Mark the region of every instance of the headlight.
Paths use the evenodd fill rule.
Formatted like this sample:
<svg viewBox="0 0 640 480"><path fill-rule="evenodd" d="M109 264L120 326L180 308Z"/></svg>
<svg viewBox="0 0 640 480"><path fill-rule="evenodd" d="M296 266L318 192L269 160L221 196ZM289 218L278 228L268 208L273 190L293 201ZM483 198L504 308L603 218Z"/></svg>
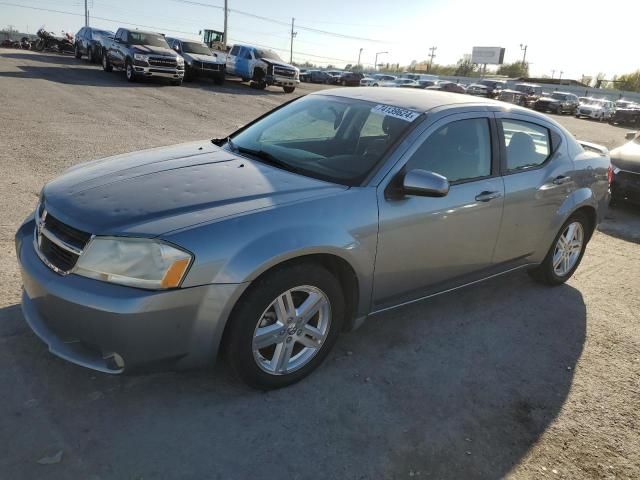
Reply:
<svg viewBox="0 0 640 480"><path fill-rule="evenodd" d="M178 287L183 279L193 258L191 254L163 242L154 240L118 237L96 237L91 240L84 253L80 257L73 273L95 279L128 286L149 289L165 289Z"/></svg>
<svg viewBox="0 0 640 480"><path fill-rule="evenodd" d="M149 60L149 56L147 55L142 54L138 53L134 53L134 60L145 62L148 62Z"/></svg>
<svg viewBox="0 0 640 480"><path fill-rule="evenodd" d="M178 65L184 65L184 58L180 56L177 56L176 59Z"/></svg>

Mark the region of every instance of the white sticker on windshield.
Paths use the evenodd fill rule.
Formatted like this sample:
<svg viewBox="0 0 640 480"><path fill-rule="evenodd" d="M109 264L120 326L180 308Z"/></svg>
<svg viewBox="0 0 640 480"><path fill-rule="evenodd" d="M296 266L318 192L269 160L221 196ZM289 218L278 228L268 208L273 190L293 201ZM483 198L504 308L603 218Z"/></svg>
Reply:
<svg viewBox="0 0 640 480"><path fill-rule="evenodd" d="M373 112L376 112L386 116L389 116L400 119L410 122L414 121L421 113L411 110L402 108L389 105L381 105L383 104L374 106L372 109Z"/></svg>

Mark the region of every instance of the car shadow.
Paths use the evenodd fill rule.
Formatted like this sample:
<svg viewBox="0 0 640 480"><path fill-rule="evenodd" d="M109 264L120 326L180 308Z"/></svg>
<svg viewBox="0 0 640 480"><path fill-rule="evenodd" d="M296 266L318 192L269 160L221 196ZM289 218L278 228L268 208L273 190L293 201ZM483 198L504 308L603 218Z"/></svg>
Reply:
<svg viewBox="0 0 640 480"><path fill-rule="evenodd" d="M598 225L598 230L610 236L631 242L640 243L640 206L630 203L622 201L618 201L610 205L604 220Z"/></svg>
<svg viewBox="0 0 640 480"><path fill-rule="evenodd" d="M50 64L67 65L73 65L81 60L75 58L72 54L39 53L29 51L33 53L0 53L0 58L4 58L16 60L21 60L39 62Z"/></svg>
<svg viewBox="0 0 640 480"><path fill-rule="evenodd" d="M420 474L423 478L454 479L468 478L501 479L522 459L559 414L568 395L585 340L587 311L581 293L567 284L553 289L539 286L522 273L515 273L480 285L372 317L359 330L343 335L323 366L305 380L289 388L265 393L252 391L230 378L226 367L220 363L215 370L115 377L89 371L55 358L25 326L17 305L0 310L3 347L0 351L0 381L8 423L2 432L15 432L2 443L11 442L5 472L11 478L38 476L40 466L33 461L34 452L64 450L65 462L47 471L49 479L96 475L105 478L205 478L215 473L219 478L403 478Z"/></svg>

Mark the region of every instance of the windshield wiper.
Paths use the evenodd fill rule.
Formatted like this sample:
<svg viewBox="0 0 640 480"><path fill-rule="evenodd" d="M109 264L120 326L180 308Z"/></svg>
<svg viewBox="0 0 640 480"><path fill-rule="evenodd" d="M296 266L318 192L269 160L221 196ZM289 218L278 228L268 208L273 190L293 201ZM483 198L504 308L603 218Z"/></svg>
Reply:
<svg viewBox="0 0 640 480"><path fill-rule="evenodd" d="M291 165L281 160L269 153L263 150L256 150L248 148L238 146L234 146L236 152L250 155L256 158L260 161L267 164L272 165L287 171L297 173L299 170Z"/></svg>

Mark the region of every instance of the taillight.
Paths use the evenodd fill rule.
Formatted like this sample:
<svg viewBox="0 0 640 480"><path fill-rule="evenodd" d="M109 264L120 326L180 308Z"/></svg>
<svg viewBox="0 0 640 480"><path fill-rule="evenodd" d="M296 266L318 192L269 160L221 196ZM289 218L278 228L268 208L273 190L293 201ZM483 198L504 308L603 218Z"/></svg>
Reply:
<svg viewBox="0 0 640 480"><path fill-rule="evenodd" d="M614 177L614 173L612 165L609 165L608 170L608 181L609 185L611 185L613 181Z"/></svg>

